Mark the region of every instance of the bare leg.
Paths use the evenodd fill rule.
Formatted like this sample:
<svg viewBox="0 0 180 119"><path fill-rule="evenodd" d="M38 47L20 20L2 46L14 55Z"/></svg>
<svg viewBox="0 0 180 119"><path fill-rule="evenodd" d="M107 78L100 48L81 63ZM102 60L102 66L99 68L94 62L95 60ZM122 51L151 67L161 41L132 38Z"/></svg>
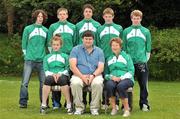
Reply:
<svg viewBox="0 0 180 119"><path fill-rule="evenodd" d="M113 96L109 98L112 108L112 109L116 109L116 104L115 97Z"/></svg>
<svg viewBox="0 0 180 119"><path fill-rule="evenodd" d="M46 102L49 94L51 90L51 87L47 85L43 85L43 89L42 102L43 105L46 105Z"/></svg>
<svg viewBox="0 0 180 119"><path fill-rule="evenodd" d="M123 106L124 106L124 110L128 110L129 112L129 109L128 98L121 98Z"/></svg>
<svg viewBox="0 0 180 119"><path fill-rule="evenodd" d="M68 85L64 85L66 86L61 86L61 90L63 94L64 95L67 102L67 104L71 104L70 95L70 90Z"/></svg>

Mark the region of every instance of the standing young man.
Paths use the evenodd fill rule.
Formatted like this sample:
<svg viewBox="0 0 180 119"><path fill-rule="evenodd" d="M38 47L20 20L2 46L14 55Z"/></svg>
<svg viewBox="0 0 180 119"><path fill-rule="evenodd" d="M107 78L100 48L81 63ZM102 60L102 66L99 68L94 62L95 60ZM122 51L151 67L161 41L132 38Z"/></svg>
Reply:
<svg viewBox="0 0 180 119"><path fill-rule="evenodd" d="M84 43L76 46L76 48L75 46L71 52L69 61L70 65L70 69L72 70L73 74L72 78L70 79L73 98L75 106L75 110L76 110L74 114L80 115L84 112L85 106L83 102L83 97L82 93L83 91L83 87L88 85L89 86L91 87L92 95L92 99L90 105L91 114L94 115L99 115L98 111L100 106L100 102L102 94L103 84L103 80L102 74L104 67L104 56L103 51L99 48L93 45L94 39L94 37L91 31L85 31L82 36L83 42Z"/></svg>
<svg viewBox="0 0 180 119"><path fill-rule="evenodd" d="M85 4L83 7L83 11L84 19L77 23L76 25L77 37L77 42L75 43L80 44L82 44L82 35L85 31L89 30L94 34L92 35L96 36L97 29L100 25L100 23L96 21L92 18L93 14L94 8L91 4ZM96 39L94 39L94 44L96 44Z"/></svg>
<svg viewBox="0 0 180 119"><path fill-rule="evenodd" d="M130 16L131 16L132 25L124 30L123 33L123 39L124 43L123 48L131 57L133 61L135 69L135 75L137 78L140 88L140 96L139 105L141 110L145 111L149 111L150 109L150 107L148 101L148 85L147 87L148 81L148 70L147 63L150 57L151 47L151 35L149 30L141 25L142 17L143 15L141 11L139 10L136 10L132 11Z"/></svg>
<svg viewBox="0 0 180 119"><path fill-rule="evenodd" d="M28 98L28 86L31 74L33 69L37 70L39 78L40 84L39 92L40 96L40 101L42 101L42 90L43 82L45 78L45 76L43 68L43 59L45 56L46 55L45 48L47 40L46 41L47 37L48 29L43 26L42 23L46 20L47 16L47 14L42 10L37 10L32 13L32 17L35 21L35 23L25 27L22 38L22 49L24 56L24 64L23 79L21 84L20 93L20 98L19 100L20 108L27 108Z"/></svg>
<svg viewBox="0 0 180 119"><path fill-rule="evenodd" d="M70 55L70 53L72 49L75 45L76 40L75 29L75 25L67 21L68 15L68 10L65 8L59 8L57 11L57 16L59 20L59 21L53 24L49 27L48 38L49 42L51 38L56 34L60 34L63 41L63 44L60 50L63 53L67 53L65 54ZM52 91L53 108L53 109L57 109L62 105L60 104L61 92L59 91ZM49 46L49 50L51 53L51 49Z"/></svg>
<svg viewBox="0 0 180 119"><path fill-rule="evenodd" d="M103 12L103 18L105 22L104 25L103 25L98 28L97 35L97 46L101 48L103 51L105 56L105 60L110 56L113 54L111 48L109 44L111 39L115 37L117 37L121 38L122 36L123 29L122 26L114 23L113 24L114 12L111 8L106 8ZM104 88L103 96L102 109L105 109L107 105L105 105L105 90ZM119 101L118 101L119 99L117 98L116 102L117 106L116 104L117 110L119 106ZM105 69L106 71L106 68Z"/></svg>

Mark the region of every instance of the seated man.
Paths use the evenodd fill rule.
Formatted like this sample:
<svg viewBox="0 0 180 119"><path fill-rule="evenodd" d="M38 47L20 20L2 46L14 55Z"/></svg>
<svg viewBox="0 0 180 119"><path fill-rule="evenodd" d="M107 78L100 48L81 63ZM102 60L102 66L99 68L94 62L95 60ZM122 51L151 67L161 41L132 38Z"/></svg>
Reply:
<svg viewBox="0 0 180 119"><path fill-rule="evenodd" d="M51 43L53 51L44 58L43 65L46 76L46 78L43 86L42 105L41 103L40 113L45 114L46 112L47 104L46 106L46 101L51 90L51 86L58 85L62 86L61 87L61 91L65 97L67 104L67 112L70 113L71 113L71 106L70 93L69 84L68 86L69 79L69 75L68 70L69 72L69 66L68 55L65 54L60 52L59 49L61 48L62 44L62 40L60 36L61 35L56 34L52 39Z"/></svg>
<svg viewBox="0 0 180 119"><path fill-rule="evenodd" d="M83 44L77 46L73 48L70 54L70 60L69 58L70 66L71 71L72 69L73 74L72 78L70 80L71 84L70 84L72 92L73 98L73 100L75 104L75 113L73 114L81 115L84 111L85 105L84 107L83 98L82 91L83 93L83 87L88 85L91 87L92 95L92 99L90 105L91 114L94 115L99 115L98 111L100 106L100 102L102 94L103 84L103 80L104 80L101 73L103 72L104 66L104 56L103 51L99 48L93 45L94 39L94 37L91 31L88 30L83 33L82 38Z"/></svg>

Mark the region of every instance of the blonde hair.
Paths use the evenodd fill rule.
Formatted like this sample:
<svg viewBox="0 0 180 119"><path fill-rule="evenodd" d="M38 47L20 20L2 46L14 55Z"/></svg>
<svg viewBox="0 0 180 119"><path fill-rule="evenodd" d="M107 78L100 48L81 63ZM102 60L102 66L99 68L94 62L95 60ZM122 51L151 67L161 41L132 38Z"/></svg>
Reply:
<svg viewBox="0 0 180 119"><path fill-rule="evenodd" d="M68 10L67 9L62 7L63 8L59 8L57 11L57 15L60 13L58 12L65 11L68 16Z"/></svg>
<svg viewBox="0 0 180 119"><path fill-rule="evenodd" d="M133 10L131 13L130 17L132 18L134 16L140 16L141 19L143 15L143 13L139 10Z"/></svg>
<svg viewBox="0 0 180 119"><path fill-rule="evenodd" d="M110 42L110 46L112 46L113 41L114 42L118 43L121 48L122 46L123 40L122 42L121 38L117 37L113 37L115 38L112 38Z"/></svg>
<svg viewBox="0 0 180 119"><path fill-rule="evenodd" d="M63 42L60 34L55 34L51 40L51 46L53 42L54 41L59 41L61 46L62 46Z"/></svg>
<svg viewBox="0 0 180 119"><path fill-rule="evenodd" d="M103 15L108 14L112 14L110 15L114 16L114 12L112 8L107 8L103 11Z"/></svg>

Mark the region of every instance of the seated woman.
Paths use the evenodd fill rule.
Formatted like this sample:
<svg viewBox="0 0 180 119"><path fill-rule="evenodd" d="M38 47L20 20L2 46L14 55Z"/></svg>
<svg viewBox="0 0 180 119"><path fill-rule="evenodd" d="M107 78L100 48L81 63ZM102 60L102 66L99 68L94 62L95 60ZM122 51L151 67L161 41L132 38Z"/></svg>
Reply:
<svg viewBox="0 0 180 119"><path fill-rule="evenodd" d="M109 99L112 106L112 108L111 115L115 115L117 112L115 100L115 95L116 91L118 93L124 107L124 110L123 117L128 117L130 114L128 100L128 95L126 91L129 87L133 87L134 85L134 77L133 79L134 73L134 68L133 63L129 55L128 55L123 51L121 50L122 44L122 40L119 38L115 38L111 39L110 43L113 54L113 55L108 58L106 62L105 79L107 80L105 84L105 87L107 91L107 95Z"/></svg>
<svg viewBox="0 0 180 119"><path fill-rule="evenodd" d="M67 55L63 53L59 52L60 47L61 49L62 44L62 40L60 35L57 34L52 38L51 43L53 51L44 58L43 65L46 77L45 81L44 82L43 89L42 102L41 106L40 113L45 114L47 108L46 101L51 90L51 86L58 85L60 85L61 89L61 91L65 97L67 103L67 107L68 111L66 112L70 113L71 111L71 105L70 94L70 90L68 85L69 81L69 72L68 74L69 68L69 64L68 55Z"/></svg>

